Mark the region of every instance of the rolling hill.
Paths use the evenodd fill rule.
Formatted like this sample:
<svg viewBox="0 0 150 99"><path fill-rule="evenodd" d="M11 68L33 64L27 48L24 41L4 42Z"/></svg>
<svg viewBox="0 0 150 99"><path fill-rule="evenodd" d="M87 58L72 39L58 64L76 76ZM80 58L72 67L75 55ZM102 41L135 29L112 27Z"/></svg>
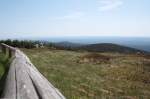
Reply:
<svg viewBox="0 0 150 99"><path fill-rule="evenodd" d="M62 41L64 42L53 43L56 45L54 46L65 47L69 47L74 48L79 47L84 45L85 44L74 43L66 41Z"/></svg>
<svg viewBox="0 0 150 99"><path fill-rule="evenodd" d="M97 44L91 44L83 46L78 47L77 49L80 50L84 50L92 52L111 52L126 53L134 53L132 54L139 53L148 53L148 52L141 50L140 50L133 48L129 47L116 44L108 43L99 43Z"/></svg>
<svg viewBox="0 0 150 99"><path fill-rule="evenodd" d="M130 47L122 45L110 43L104 43L88 44L84 44L74 43L66 41L63 42L55 43L55 46L59 48L68 49L68 48L72 50L82 50L92 52L110 52L125 53L132 54L141 53L148 54L149 52L143 50Z"/></svg>

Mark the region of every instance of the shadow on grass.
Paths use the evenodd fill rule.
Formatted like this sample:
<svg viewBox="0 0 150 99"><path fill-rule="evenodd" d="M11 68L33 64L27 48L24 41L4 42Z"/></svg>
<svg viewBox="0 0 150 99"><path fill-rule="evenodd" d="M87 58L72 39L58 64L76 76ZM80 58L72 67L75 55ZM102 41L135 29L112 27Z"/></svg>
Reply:
<svg viewBox="0 0 150 99"><path fill-rule="evenodd" d="M4 72L1 78L0 79L0 97L2 93L5 85L5 81L8 73L10 62L10 58L9 60L8 55L4 55L3 53L0 53L0 62L2 65L4 69Z"/></svg>

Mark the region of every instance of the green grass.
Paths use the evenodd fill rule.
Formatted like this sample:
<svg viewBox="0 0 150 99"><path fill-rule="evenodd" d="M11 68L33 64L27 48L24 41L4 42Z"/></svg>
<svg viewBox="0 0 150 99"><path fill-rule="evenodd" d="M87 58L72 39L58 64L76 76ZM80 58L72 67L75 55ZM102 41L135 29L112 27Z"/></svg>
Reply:
<svg viewBox="0 0 150 99"><path fill-rule="evenodd" d="M0 52L0 78L1 78L5 71L5 66L7 63L7 58L4 54Z"/></svg>
<svg viewBox="0 0 150 99"><path fill-rule="evenodd" d="M2 63L0 63L0 79L1 77L2 76L4 72L4 68Z"/></svg>
<svg viewBox="0 0 150 99"><path fill-rule="evenodd" d="M150 96L150 59L146 59L142 57L133 56L120 54L116 53L99 53L101 54L109 56L115 56L115 58L112 58L109 63L107 63L95 64L91 62L85 63L79 63L78 60L80 60L80 56L83 56L90 53L86 52L79 52L60 50L53 50L45 48L43 49L22 49L29 57L33 63L44 76L57 88L62 92L67 99L148 99Z"/></svg>
<svg viewBox="0 0 150 99"><path fill-rule="evenodd" d="M0 54L0 96L4 86L4 83L6 76L4 75L6 70L8 69L8 65L7 67L8 63L9 59L8 61L8 55L4 55L1 51Z"/></svg>

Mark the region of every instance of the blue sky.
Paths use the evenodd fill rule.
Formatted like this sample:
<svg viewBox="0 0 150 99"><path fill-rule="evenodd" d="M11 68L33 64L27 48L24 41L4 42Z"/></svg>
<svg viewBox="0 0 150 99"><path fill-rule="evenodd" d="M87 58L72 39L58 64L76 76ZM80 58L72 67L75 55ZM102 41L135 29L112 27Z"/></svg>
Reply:
<svg viewBox="0 0 150 99"><path fill-rule="evenodd" d="M8 38L31 37L50 37L55 36L53 37L62 36L139 36L143 36L150 37L150 0L0 0L0 38Z"/></svg>

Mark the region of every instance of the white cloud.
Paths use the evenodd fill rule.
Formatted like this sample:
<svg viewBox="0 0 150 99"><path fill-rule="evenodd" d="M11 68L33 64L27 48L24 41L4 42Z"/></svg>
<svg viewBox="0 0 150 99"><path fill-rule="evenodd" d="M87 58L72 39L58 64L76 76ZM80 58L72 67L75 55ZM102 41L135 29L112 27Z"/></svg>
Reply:
<svg viewBox="0 0 150 99"><path fill-rule="evenodd" d="M55 18L58 19L73 19L80 18L85 15L84 14L83 12L73 12L75 13L71 13L60 17Z"/></svg>
<svg viewBox="0 0 150 99"><path fill-rule="evenodd" d="M100 0L99 3L100 4L99 9L101 11L107 11L120 7L122 4L123 6L123 1L119 0Z"/></svg>

